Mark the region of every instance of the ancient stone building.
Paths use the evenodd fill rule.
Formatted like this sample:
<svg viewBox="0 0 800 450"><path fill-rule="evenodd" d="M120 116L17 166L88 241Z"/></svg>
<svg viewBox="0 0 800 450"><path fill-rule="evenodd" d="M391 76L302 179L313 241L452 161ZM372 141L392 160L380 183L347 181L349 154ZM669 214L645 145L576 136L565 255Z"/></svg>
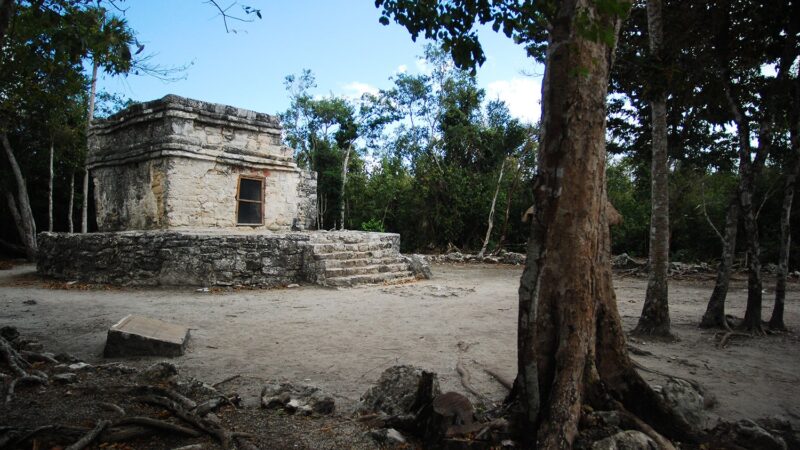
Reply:
<svg viewBox="0 0 800 450"><path fill-rule="evenodd" d="M306 282L332 286L349 286L368 283L404 282L428 274L419 258L408 258L399 254L400 238L399 234L350 231L312 231L316 215L316 174L297 168L291 149L281 145L281 128L275 117L242 109L171 96L130 107L105 120L95 122L89 132L88 164L94 183L94 199L99 232L86 234L40 233L37 272L57 279L128 285L275 286Z"/></svg>
<svg viewBox="0 0 800 450"><path fill-rule="evenodd" d="M105 120L95 122L89 133L88 166L93 177L97 222L100 231L175 229L236 228L274 231L313 228L316 215L316 173L301 170L293 160L293 150L281 144L281 128L276 117L237 108L169 95L161 99L132 106Z"/></svg>

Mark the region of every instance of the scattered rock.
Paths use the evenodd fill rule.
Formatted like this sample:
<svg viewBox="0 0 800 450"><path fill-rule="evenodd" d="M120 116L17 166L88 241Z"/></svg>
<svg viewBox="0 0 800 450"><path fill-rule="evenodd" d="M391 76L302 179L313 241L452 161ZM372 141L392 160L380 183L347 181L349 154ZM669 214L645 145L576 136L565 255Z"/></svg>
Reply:
<svg viewBox="0 0 800 450"><path fill-rule="evenodd" d="M734 423L726 422L719 423L711 432L716 438L718 443L723 446L733 444L742 448L750 450L787 450L787 443L780 437L774 435L751 420L744 419Z"/></svg>
<svg viewBox="0 0 800 450"><path fill-rule="evenodd" d="M70 370L77 371L93 368L92 367L91 365L84 362L78 362L73 364L70 364L66 367Z"/></svg>
<svg viewBox="0 0 800 450"><path fill-rule="evenodd" d="M705 424L706 418L704 410L704 398L691 384L684 380L676 379L668 379L661 389L660 393L664 399L675 411L680 416L689 424L693 426L697 429L702 429Z"/></svg>
<svg viewBox="0 0 800 450"><path fill-rule="evenodd" d="M659 446L655 442L642 432L631 430L627 430L593 443L592 450L658 450Z"/></svg>
<svg viewBox="0 0 800 450"><path fill-rule="evenodd" d="M108 373L117 374L131 374L140 371L136 368L122 364L123 363L116 363L104 364L96 367L96 369L104 371Z"/></svg>
<svg viewBox="0 0 800 450"><path fill-rule="evenodd" d="M170 380L178 374L178 369L174 364L164 361L153 364L141 372L137 377L142 381L158 383Z"/></svg>
<svg viewBox="0 0 800 450"><path fill-rule="evenodd" d="M183 355L186 346L189 338L189 328L184 326L165 322L152 318L134 315L128 315L111 327L108 331L104 353L104 357L157 356L164 356L171 357Z"/></svg>
<svg viewBox="0 0 800 450"><path fill-rule="evenodd" d="M10 326L3 326L0 330L0 336L9 341L13 341L17 339L20 335L16 327Z"/></svg>
<svg viewBox="0 0 800 450"><path fill-rule="evenodd" d="M526 255L521 253L511 252L502 252L500 255L500 262L505 264L520 265L524 264L526 260Z"/></svg>
<svg viewBox="0 0 800 450"><path fill-rule="evenodd" d="M54 382L66 384L73 383L77 380L77 374L69 372L64 372L66 373L62 373L52 376L51 378Z"/></svg>
<svg viewBox="0 0 800 450"><path fill-rule="evenodd" d="M409 268L416 278L421 279L432 279L432 273L429 262L425 256L416 254L411 255L402 255L403 260L409 265Z"/></svg>
<svg viewBox="0 0 800 450"><path fill-rule="evenodd" d="M32 299L28 299L28 300L23 301L23 304L28 305L36 305L37 303L37 301Z"/></svg>
<svg viewBox="0 0 800 450"><path fill-rule="evenodd" d="M449 253L445 256L445 260L449 262L463 262L464 260L464 255L463 255L459 252L451 252L453 253Z"/></svg>
<svg viewBox="0 0 800 450"><path fill-rule="evenodd" d="M369 388L361 398L360 411L366 413L375 413L382 412L388 415L407 415L416 413L426 398L432 399L441 393L436 373L426 371L420 368L408 365L398 365L386 369L381 375L376 385Z"/></svg>
<svg viewBox="0 0 800 450"><path fill-rule="evenodd" d="M282 408L287 412L291 414L297 413L304 415L311 415L315 413L321 415L332 414L335 410L335 402L333 398L324 394L319 388L315 386L289 383L271 383L264 386L261 393L261 407L268 409L273 409Z"/></svg>
<svg viewBox="0 0 800 450"><path fill-rule="evenodd" d="M56 354L54 358L60 362L69 364L70 363L74 363L81 362L81 360L75 356L71 354L62 352L63 353L60 353Z"/></svg>
<svg viewBox="0 0 800 450"><path fill-rule="evenodd" d="M384 428L380 429L370 430L368 433L377 443L387 445L400 445L406 443L406 439L400 432L393 428Z"/></svg>
<svg viewBox="0 0 800 450"><path fill-rule="evenodd" d="M612 264L613 268L618 269L635 269L642 268L647 265L645 260L638 259L631 257L626 253L621 254L612 257Z"/></svg>

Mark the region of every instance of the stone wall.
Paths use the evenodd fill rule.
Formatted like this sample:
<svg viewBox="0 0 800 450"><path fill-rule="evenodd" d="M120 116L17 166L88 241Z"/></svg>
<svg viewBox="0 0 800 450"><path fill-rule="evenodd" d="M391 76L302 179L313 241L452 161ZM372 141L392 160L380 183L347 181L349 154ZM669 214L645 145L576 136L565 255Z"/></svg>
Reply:
<svg viewBox="0 0 800 450"><path fill-rule="evenodd" d="M42 275L58 279L120 285L163 286L190 285L195 286L277 286L312 281L316 278L308 234L270 234L188 233L173 231L124 232L79 234L53 233L40 233L37 270Z"/></svg>
<svg viewBox="0 0 800 450"><path fill-rule="evenodd" d="M280 144L281 129L276 117L237 108L171 96L162 99L133 106L106 120L95 122L90 131L88 164L94 179L97 220L100 231L136 230L175 228L236 228L236 192L240 175L263 177L265 182L264 225L252 229L289 230L295 225L300 229L313 228L316 211L316 175L300 169L294 162L292 149Z"/></svg>

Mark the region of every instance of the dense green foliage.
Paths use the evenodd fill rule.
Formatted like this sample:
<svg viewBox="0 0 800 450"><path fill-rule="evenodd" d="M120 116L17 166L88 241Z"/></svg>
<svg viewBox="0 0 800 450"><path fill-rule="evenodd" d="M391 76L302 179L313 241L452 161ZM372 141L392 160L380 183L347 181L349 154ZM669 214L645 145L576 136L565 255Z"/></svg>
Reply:
<svg viewBox="0 0 800 450"><path fill-rule="evenodd" d="M340 228L338 209L345 202L345 228L401 232L405 250L434 251L452 247L472 249L480 248L501 165L506 165L497 201L500 219L493 235L495 243L505 234L505 244L519 249L527 236L518 219L531 202L525 186L530 185L535 149L535 129L511 117L504 103L497 101L484 102L484 91L478 88L474 76L455 68L451 60L440 50L430 47L425 55L433 71L429 74L418 75L398 74L392 77L392 87L354 102L338 97L314 98L310 91L314 86L313 76L308 70L297 76L288 76L286 85L292 102L290 108L281 115L286 131L286 143L295 148L299 163L318 172L319 223L322 228ZM342 165L347 148L351 148L345 192L341 191Z"/></svg>

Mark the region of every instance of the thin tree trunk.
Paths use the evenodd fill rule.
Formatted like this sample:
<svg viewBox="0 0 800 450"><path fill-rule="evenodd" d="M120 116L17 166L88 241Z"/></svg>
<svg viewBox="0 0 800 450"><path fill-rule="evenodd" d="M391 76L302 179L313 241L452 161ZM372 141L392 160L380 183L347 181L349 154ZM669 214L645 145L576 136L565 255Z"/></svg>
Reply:
<svg viewBox="0 0 800 450"><path fill-rule="evenodd" d="M739 202L737 189L732 195L726 214L721 260L718 268L715 286L700 324L701 328L729 328L725 313L725 303L734 260L739 218Z"/></svg>
<svg viewBox="0 0 800 450"><path fill-rule="evenodd" d="M573 0L556 3L549 33L542 99L542 127L537 176L533 189L535 203L527 259L519 291L518 372L514 393L524 406L525 429L534 430L539 424L537 440L526 444L546 449L570 448L578 432L578 422L584 404L603 409L613 408L608 399L615 398L628 410L671 438L693 440L688 424L677 416L638 374L628 356L612 283L610 257L610 235L607 214L605 133L606 95L614 45L589 38L579 30L579 13L592 18L594 24L617 35L623 17L601 12L593 1ZM575 76L576 67L585 70L585 75Z"/></svg>
<svg viewBox="0 0 800 450"><path fill-rule="evenodd" d="M82 194L83 192L81 220L81 233L88 233L88 220L89 174L88 166L85 165ZM93 59L93 65L89 101L89 106L87 114L87 131L91 124L94 114L97 76L98 72L98 66L97 61Z"/></svg>
<svg viewBox="0 0 800 450"><path fill-rule="evenodd" d="M482 258L486 251L491 234L493 226L496 202L501 187L505 166L505 160L503 160L500 171L495 192L493 198L489 214L488 219L487 231L480 251L478 254L478 258Z"/></svg>
<svg viewBox="0 0 800 450"><path fill-rule="evenodd" d="M657 91L650 103L652 114L652 166L651 195L652 200L649 251L649 277L644 306L634 333L649 335L670 336L670 323L668 303L668 289L667 274L669 262L669 202L666 97L666 93L663 86L664 80L659 77L655 81ZM661 57L663 39L662 0L647 0L648 31L651 51L658 64L664 64Z"/></svg>
<svg viewBox="0 0 800 450"><path fill-rule="evenodd" d="M800 110L800 81L796 81L793 110L790 128L790 137L794 158L793 166L787 171L784 186L784 196L781 213L780 224L780 245L778 267L776 276L775 299L772 313L769 323L769 327L774 330L786 330L784 319L784 310L786 290L786 282L788 273L789 255L791 247L791 234L790 223L794 192L797 178L800 174Z"/></svg>
<svg viewBox="0 0 800 450"><path fill-rule="evenodd" d="M67 216L68 222L68 229L70 234L74 233L73 213L74 211L74 189L75 175L72 171L70 178L70 187L68 207L68 212Z"/></svg>
<svg viewBox="0 0 800 450"><path fill-rule="evenodd" d="M348 165L351 152L353 146L348 146L343 163L342 168L341 196L340 201L340 229L343 230L345 229L345 191Z"/></svg>
<svg viewBox="0 0 800 450"><path fill-rule="evenodd" d="M53 231L53 170L54 148L54 143L51 137L51 142L49 156L49 167L48 190L48 231L51 232Z"/></svg>
<svg viewBox="0 0 800 450"><path fill-rule="evenodd" d="M521 164L519 160L517 160L517 167L512 184L507 195L504 219L501 235L495 248L493 253L499 252L504 244L507 236L510 214L510 210L513 197L517 189L519 182L521 170Z"/></svg>
<svg viewBox="0 0 800 450"><path fill-rule="evenodd" d="M22 242L25 249L28 260L34 261L37 253L36 226L33 216L26 184L20 168L12 150L10 143L6 134L2 132L0 139L14 176L17 187L17 196L16 201L11 193L7 191L7 200L16 224Z"/></svg>

